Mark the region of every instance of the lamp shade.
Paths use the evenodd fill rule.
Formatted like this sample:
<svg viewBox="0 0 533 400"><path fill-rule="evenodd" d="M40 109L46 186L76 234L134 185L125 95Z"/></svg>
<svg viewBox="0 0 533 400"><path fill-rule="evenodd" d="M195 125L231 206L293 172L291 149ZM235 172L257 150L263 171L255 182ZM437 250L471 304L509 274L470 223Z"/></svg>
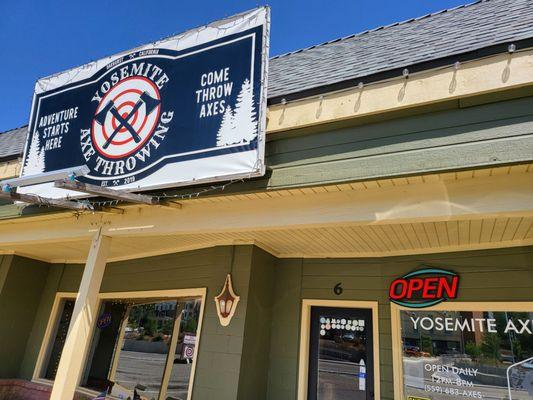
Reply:
<svg viewBox="0 0 533 400"><path fill-rule="evenodd" d="M235 312L238 303L240 299L240 296L237 296L234 291L232 285L231 274L227 274L224 285L219 295L214 298L219 319L221 326L228 326Z"/></svg>

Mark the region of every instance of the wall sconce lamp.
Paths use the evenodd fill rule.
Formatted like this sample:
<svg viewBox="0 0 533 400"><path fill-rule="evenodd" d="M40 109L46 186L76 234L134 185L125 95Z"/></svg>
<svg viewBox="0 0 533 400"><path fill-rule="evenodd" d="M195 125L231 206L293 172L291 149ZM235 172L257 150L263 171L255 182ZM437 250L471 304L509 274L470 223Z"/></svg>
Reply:
<svg viewBox="0 0 533 400"><path fill-rule="evenodd" d="M238 303L241 297L236 295L232 287L231 274L227 274L225 282L223 288L219 295L214 298L219 319L221 326L228 326L235 312Z"/></svg>

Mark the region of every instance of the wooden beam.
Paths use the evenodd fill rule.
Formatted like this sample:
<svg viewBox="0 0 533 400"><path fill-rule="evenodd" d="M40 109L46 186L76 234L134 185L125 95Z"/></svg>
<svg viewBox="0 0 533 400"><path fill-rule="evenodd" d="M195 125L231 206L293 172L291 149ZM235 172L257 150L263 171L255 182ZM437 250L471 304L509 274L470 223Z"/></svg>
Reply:
<svg viewBox="0 0 533 400"><path fill-rule="evenodd" d="M20 177L4 180L0 182L0 186L8 185L13 188L14 187L27 186L40 184L54 181L59 179L63 179L72 175L77 176L82 176L88 174L91 170L85 165L80 165L80 166L61 169L60 170L52 171L31 175L27 175Z"/></svg>
<svg viewBox="0 0 533 400"><path fill-rule="evenodd" d="M111 238L101 234L100 228L93 239L81 281L79 290L73 311L66 339L61 356L50 398L52 400L72 400L83 370L85 359L95 321L98 314L98 295L105 269L107 257L110 246Z"/></svg>
<svg viewBox="0 0 533 400"><path fill-rule="evenodd" d="M115 207L104 206L102 207L97 207L96 206L95 211L98 211L106 213L120 214L124 214L125 210L123 208Z"/></svg>
<svg viewBox="0 0 533 400"><path fill-rule="evenodd" d="M171 208L180 209L182 208L182 204L178 202L169 200L163 200L161 201L160 201L159 205L163 207L167 207Z"/></svg>
<svg viewBox="0 0 533 400"><path fill-rule="evenodd" d="M61 208L69 209L77 211L93 211L93 207L89 204L62 199L52 199L38 196L34 195L24 194L13 192L0 192L0 198L1 198L13 201L19 201L30 204L42 205L54 207Z"/></svg>
<svg viewBox="0 0 533 400"><path fill-rule="evenodd" d="M77 181L61 180L55 181L54 186L58 188L76 191L89 194L133 203L137 203L151 205L157 205L158 201L156 197L140 194L131 193L123 190L106 188Z"/></svg>

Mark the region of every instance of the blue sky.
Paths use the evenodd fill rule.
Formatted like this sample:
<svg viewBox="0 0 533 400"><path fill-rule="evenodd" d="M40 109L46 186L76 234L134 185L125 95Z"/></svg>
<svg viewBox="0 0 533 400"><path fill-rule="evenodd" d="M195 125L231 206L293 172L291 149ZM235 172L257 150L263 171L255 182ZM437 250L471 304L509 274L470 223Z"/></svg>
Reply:
<svg viewBox="0 0 533 400"><path fill-rule="evenodd" d="M159 0L155 1L127 0L102 1L0 0L0 86L3 90L0 100L0 132L27 124L28 120L35 81L39 78L67 69L225 17L263 4L256 1L238 0ZM469 0L288 0L271 0L272 20L270 56L276 55L383 25L423 15L432 12L470 2Z"/></svg>

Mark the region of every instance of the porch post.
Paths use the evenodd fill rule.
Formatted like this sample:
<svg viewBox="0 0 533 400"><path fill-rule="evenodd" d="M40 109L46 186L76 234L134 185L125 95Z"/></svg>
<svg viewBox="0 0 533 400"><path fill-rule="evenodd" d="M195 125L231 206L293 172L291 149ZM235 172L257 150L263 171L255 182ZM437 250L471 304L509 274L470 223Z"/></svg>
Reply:
<svg viewBox="0 0 533 400"><path fill-rule="evenodd" d="M51 395L50 400L72 400L84 367L83 360L87 350L94 320L98 311L98 295L105 268L108 251L110 246L111 238L101 234L100 228L93 239L84 270L79 290L73 311L67 336L61 356Z"/></svg>

